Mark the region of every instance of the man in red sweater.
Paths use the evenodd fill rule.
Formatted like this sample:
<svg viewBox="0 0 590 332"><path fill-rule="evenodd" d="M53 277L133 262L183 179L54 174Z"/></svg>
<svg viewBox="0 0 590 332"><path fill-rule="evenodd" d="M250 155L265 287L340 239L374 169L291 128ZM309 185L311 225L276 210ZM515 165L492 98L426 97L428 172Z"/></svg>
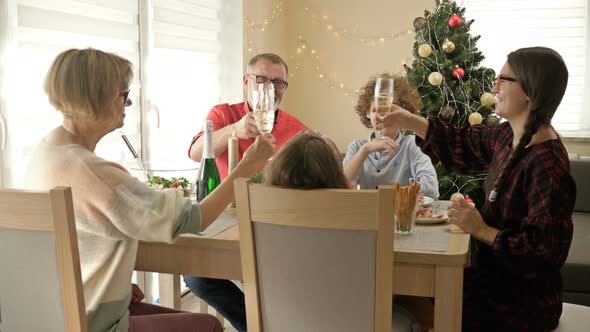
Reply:
<svg viewBox="0 0 590 332"><path fill-rule="evenodd" d="M214 129L213 138L213 149L222 182L228 176L228 155L227 148L228 140L234 132L238 140L240 159L249 146L254 143L255 139L260 133L257 129L249 100L238 104L220 104L213 107L205 119L213 121ZM287 89L288 66L279 55L269 53L255 55L249 62L247 70L243 77L244 88L248 89L248 84L273 84L275 93L275 122L271 134L276 138L276 152L288 140L306 127L301 121L278 107ZM190 158L195 161L201 161L203 150L202 130L193 139L188 152Z"/></svg>
<svg viewBox="0 0 590 332"><path fill-rule="evenodd" d="M214 130L212 138L213 142L213 149L222 182L228 176L228 140L234 132L238 140L240 159L249 146L254 143L256 136L260 135L255 122L250 101L246 101L238 104L222 104L214 106L208 114L206 119L213 121ZM269 53L255 55L249 62L247 70L243 77L244 87L247 91L249 85L261 84L273 84L275 93L275 122L271 133L276 139L276 152L287 141L306 127L301 121L279 108L280 103L288 85L288 67L282 58L275 54ZM244 294L232 281L200 277L184 276L184 281L193 293L213 307L222 315L239 331L246 331L246 320ZM188 153L190 158L195 161L200 161L203 153L203 131L193 137Z"/></svg>

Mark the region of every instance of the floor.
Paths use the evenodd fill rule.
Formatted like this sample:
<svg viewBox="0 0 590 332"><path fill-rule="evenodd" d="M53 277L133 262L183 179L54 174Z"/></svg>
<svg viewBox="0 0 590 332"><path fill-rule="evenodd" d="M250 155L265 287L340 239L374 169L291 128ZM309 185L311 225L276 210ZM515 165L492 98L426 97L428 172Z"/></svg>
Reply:
<svg viewBox="0 0 590 332"><path fill-rule="evenodd" d="M433 321L433 310L432 303L430 299L405 296L398 296L396 302L398 304L402 305L407 309L414 313L417 319L422 323L422 327L424 332L432 331ZM181 309L190 312L200 312L200 300L190 292L182 297L181 302ZM225 320L224 323L224 328L225 332L236 332L238 331ZM208 313L215 315L215 311L209 307Z"/></svg>

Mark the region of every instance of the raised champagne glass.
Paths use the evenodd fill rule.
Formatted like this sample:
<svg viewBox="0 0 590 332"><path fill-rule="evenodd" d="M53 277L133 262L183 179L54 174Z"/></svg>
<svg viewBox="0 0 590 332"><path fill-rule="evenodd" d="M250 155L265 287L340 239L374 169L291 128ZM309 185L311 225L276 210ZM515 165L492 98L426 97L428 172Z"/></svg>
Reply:
<svg viewBox="0 0 590 332"><path fill-rule="evenodd" d="M376 108L377 116L379 120L378 127L379 129L376 128L376 138L383 138L383 121L388 114L390 112L394 97L394 80L390 78L381 78L381 77L376 80L375 92L374 97L374 107Z"/></svg>
<svg viewBox="0 0 590 332"><path fill-rule="evenodd" d="M252 95L257 97L257 103L254 103L253 108L256 125L261 134L271 133L274 125L275 109L275 93L273 84L258 84L257 91L253 91Z"/></svg>

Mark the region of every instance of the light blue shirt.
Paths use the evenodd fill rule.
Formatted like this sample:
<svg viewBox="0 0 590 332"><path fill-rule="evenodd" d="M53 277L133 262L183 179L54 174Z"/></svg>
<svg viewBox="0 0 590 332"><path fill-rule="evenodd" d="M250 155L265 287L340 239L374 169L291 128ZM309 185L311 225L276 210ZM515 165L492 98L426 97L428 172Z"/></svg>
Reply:
<svg viewBox="0 0 590 332"><path fill-rule="evenodd" d="M360 186L361 189L374 189L381 185L389 184L396 182L403 186L408 184L410 178L413 178L421 184L420 192L435 199L439 196L437 176L433 165L430 158L422 152L416 144L414 135L405 135L399 134L397 140L398 148L396 154L392 156L385 152L371 152L364 162L356 181ZM343 163L345 166L368 140L364 139L360 139L354 141L349 145Z"/></svg>

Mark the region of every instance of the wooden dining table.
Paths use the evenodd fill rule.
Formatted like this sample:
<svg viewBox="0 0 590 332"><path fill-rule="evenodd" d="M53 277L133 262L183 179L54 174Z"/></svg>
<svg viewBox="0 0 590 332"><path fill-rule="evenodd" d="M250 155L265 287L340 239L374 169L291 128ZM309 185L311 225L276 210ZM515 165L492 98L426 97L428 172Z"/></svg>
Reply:
<svg viewBox="0 0 590 332"><path fill-rule="evenodd" d="M461 231L455 226L443 223L435 225L421 226L416 227L430 227L435 233L440 231L441 237L446 233L448 234L448 246L446 251L394 250L393 277L394 294L434 298L434 328L436 332L461 331L463 284L463 270L468 261L469 235ZM136 271L156 272L175 275L183 274L187 275L234 280L242 280L239 235L239 227L235 225L214 236L207 238L190 235L182 235L173 244L140 242L135 267ZM230 215L235 219L235 213Z"/></svg>

